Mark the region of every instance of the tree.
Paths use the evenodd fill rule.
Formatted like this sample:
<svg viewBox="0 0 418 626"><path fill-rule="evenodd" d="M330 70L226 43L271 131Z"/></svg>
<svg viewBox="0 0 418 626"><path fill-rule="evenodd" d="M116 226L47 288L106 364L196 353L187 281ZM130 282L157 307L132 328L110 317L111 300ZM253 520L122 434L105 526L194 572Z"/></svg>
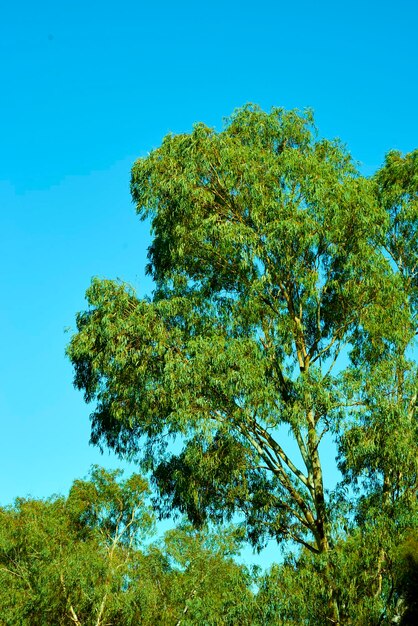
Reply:
<svg viewBox="0 0 418 626"><path fill-rule="evenodd" d="M413 299L402 268L393 261L400 248L406 257L413 249L417 218L408 208L417 194L402 194L401 219L384 181L390 166L374 179L362 178L343 144L318 138L311 113L274 109L268 114L250 105L236 111L220 133L198 123L190 134L167 136L160 147L135 163L132 172L132 195L141 219L150 218L154 237L149 252L148 271L157 285L152 299L139 299L130 286L112 281L94 279L87 293L88 309L77 316L77 330L67 350L75 369L75 384L95 406L92 415L92 443L109 446L122 456L139 457L160 491L160 509L178 508L195 524L230 519L237 513L242 514L248 538L257 546L270 538L295 542L321 561L320 576L326 599L326 623L346 624L333 551L343 531L335 498L326 496L321 455L324 441L333 439L340 452L340 466L347 481L358 481L368 472L374 486L382 479L395 492L396 457L382 441L389 435L400 447L411 440L410 420L416 422L416 400L412 372L401 400L409 406L410 421L403 421L397 434L394 419L386 419L387 405L376 400L404 368L416 327L411 308ZM370 418L376 426L373 459L367 450ZM408 219L415 225L412 238L407 228ZM415 263L407 270L415 275ZM292 456L293 442L299 451Z"/></svg>
<svg viewBox="0 0 418 626"><path fill-rule="evenodd" d="M152 511L145 501L149 487L142 477L134 475L125 481L118 481L119 472L110 472L94 467L91 474L91 480L75 481L67 499L56 497L46 501L18 499L13 507L1 510L0 526L0 598L2 624L12 625L16 624L47 625L66 624L104 626L110 616L114 617L125 612L129 587L127 583L139 541L149 534L153 524ZM131 623L126 613L126 624Z"/></svg>
<svg viewBox="0 0 418 626"><path fill-rule="evenodd" d="M239 565L231 558L237 554L240 542L235 529L224 529L222 533L212 531L206 527L198 531L186 523L167 532L164 538L163 552L168 558L172 568L173 575L170 582L171 596L171 605L177 608L170 624L177 626L191 626L195 624L204 624L208 626L223 626L239 624L252 626L253 594L251 590L252 579L249 573L242 565Z"/></svg>
<svg viewBox="0 0 418 626"><path fill-rule="evenodd" d="M147 482L139 474L121 482L119 472L110 472L94 467L89 480L75 480L67 498L55 497L45 500L17 500L14 506L0 510L0 623L5 626L103 626L107 624L181 626L197 623L213 626L233 624L251 624L250 615L243 617L234 600L239 595L243 606L251 609L252 597L248 572L232 560L238 546L236 532L195 531L186 525L172 530L159 542L149 543L153 525L152 511L146 501L148 490Z"/></svg>

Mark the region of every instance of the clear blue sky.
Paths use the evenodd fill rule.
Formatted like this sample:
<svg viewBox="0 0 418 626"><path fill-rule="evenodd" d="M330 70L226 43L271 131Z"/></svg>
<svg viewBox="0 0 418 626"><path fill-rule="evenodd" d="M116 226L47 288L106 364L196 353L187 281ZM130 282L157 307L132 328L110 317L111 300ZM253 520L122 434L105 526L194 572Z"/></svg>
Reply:
<svg viewBox="0 0 418 626"><path fill-rule="evenodd" d="M199 2L86 1L23 3L4 3L0 27L0 146L1 291L0 324L2 358L0 365L0 503L6 504L19 495L41 497L67 490L73 479L85 475L93 461L114 467L118 461L89 447L89 409L72 387L72 373L63 353L68 340L64 327L74 327L74 313L84 307L83 296L92 276L121 277L135 284L142 295L152 288L143 271L149 237L146 224L138 222L129 198L129 177L132 161L158 145L167 131L186 132L196 120L218 127L234 108L250 101L269 109L272 105L314 108L321 135L341 137L368 175L380 165L386 151L394 147L406 152L418 147L418 10L417 0L344 2L319 1Z"/></svg>

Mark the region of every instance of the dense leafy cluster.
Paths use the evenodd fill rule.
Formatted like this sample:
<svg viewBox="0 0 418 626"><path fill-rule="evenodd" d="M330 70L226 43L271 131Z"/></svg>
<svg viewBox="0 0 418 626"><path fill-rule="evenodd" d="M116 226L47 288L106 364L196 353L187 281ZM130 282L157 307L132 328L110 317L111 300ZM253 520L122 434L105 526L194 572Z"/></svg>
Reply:
<svg viewBox="0 0 418 626"><path fill-rule="evenodd" d="M128 285L96 278L87 292L88 309L77 316L78 329L67 350L75 369L75 384L93 404L91 441L140 460L158 488L160 514L179 509L196 525L240 517L248 538L258 547L271 538L301 547L295 575L321 608L297 622L313 624L383 624L403 611L395 590L394 551L418 525L416 501L418 474L417 435L417 367L414 342L417 330L418 232L418 154L389 153L383 166L371 179L362 176L343 144L318 138L311 114L274 109L268 114L251 105L236 111L220 133L199 123L190 134L166 136L161 146L133 165L132 194L140 217L150 219L153 233L148 269L156 284L152 299L140 299ZM325 489L336 477L324 477L323 450L332 441L337 453L342 482L332 494ZM290 624L297 600L293 601L286 618ZM303 606L312 607L305 597Z"/></svg>
<svg viewBox="0 0 418 626"><path fill-rule="evenodd" d="M238 549L234 533L198 532L186 525L170 530L160 542L150 542L154 515L146 499L148 489L145 481L136 475L125 481L118 480L118 474L95 468L89 481L75 481L68 498L52 498L46 501L18 499L14 506L0 510L0 623L5 626L53 626L75 624L79 626L102 626L106 624L162 626L201 624L250 624L252 596L249 575L245 568L236 564L231 557ZM246 606L248 619L241 613Z"/></svg>
<svg viewBox="0 0 418 626"><path fill-rule="evenodd" d="M266 572L249 570L232 559L239 549L240 537L237 527L195 530L185 522L170 530L157 540L153 540L154 522L153 510L148 501L149 493L146 481L137 474L123 482L119 472L110 472L94 467L89 479L75 481L67 498L53 497L47 500L17 499L14 505L0 510L0 623L5 626L55 626L59 625L100 626L107 624L161 626L292 626L327 623L327 594L322 575L324 564L307 551L289 557ZM338 565L341 600L351 624L383 623L374 598L376 586L373 563L377 542L358 533L336 547L333 556ZM417 618L418 536L416 532L391 551L393 577L390 592L404 626L414 626ZM370 568L365 567L367 557Z"/></svg>

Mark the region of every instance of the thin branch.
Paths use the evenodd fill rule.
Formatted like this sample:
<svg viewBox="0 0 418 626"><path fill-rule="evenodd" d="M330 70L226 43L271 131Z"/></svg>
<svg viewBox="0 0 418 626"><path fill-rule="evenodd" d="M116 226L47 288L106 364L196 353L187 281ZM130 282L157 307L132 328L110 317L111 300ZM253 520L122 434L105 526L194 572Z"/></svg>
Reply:
<svg viewBox="0 0 418 626"><path fill-rule="evenodd" d="M324 381L331 373L337 361L342 349L346 344L347 346L347 342L343 343L345 344L340 344L336 351L333 359L328 369L323 377Z"/></svg>
<svg viewBox="0 0 418 626"><path fill-rule="evenodd" d="M79 620L77 615L74 610L72 605L71 604L69 608L71 616L70 617L73 622L78 626L81 626L81 622Z"/></svg>
<svg viewBox="0 0 418 626"><path fill-rule="evenodd" d="M102 621L102 618L104 611L107 598L107 592L105 592L100 606L96 623L96 626L100 626Z"/></svg>
<svg viewBox="0 0 418 626"><path fill-rule="evenodd" d="M286 465L292 472L311 492L312 486L307 478L294 464L274 438L262 427L256 422L254 424L254 428L276 454Z"/></svg>
<svg viewBox="0 0 418 626"><path fill-rule="evenodd" d="M67 589L64 579L63 573L61 571L60 573L60 580L67 602L70 604L69 609L70 614L70 618L74 623L77 626L82 626L82 625L72 605Z"/></svg>
<svg viewBox="0 0 418 626"><path fill-rule="evenodd" d="M308 452L305 442L300 431L296 425L291 425L291 429L293 433L299 448L302 457L308 472L308 478L309 480L311 475L312 469L312 463L310 458Z"/></svg>
<svg viewBox="0 0 418 626"><path fill-rule="evenodd" d="M320 554L320 552L317 548L313 546L308 542L303 539L298 535L290 531L288 531L290 536L291 536L294 541L302 545L310 551L315 554Z"/></svg>
<svg viewBox="0 0 418 626"><path fill-rule="evenodd" d="M343 329L345 327L340 327L342 328L339 328L334 336L327 346L321 350L314 356L312 356L311 361L311 363L315 363L318 360L327 352L328 352L335 343L337 341L341 338L339 335L339 331Z"/></svg>
<svg viewBox="0 0 418 626"><path fill-rule="evenodd" d="M3 566L0 566L0 570L1 570L8 573L9 574L19 578L25 581L27 585L31 590L32 588L28 580L27 581L24 575L10 569L5 566L1 565Z"/></svg>
<svg viewBox="0 0 418 626"><path fill-rule="evenodd" d="M289 476L286 473L278 458L275 464L267 450L261 446L259 442L248 432L243 432L244 435L257 451L261 457L270 466L282 485L291 496L302 512L306 521L304 524L314 535L316 538L316 528L314 515L299 492L292 483ZM256 432L253 436L257 437Z"/></svg>

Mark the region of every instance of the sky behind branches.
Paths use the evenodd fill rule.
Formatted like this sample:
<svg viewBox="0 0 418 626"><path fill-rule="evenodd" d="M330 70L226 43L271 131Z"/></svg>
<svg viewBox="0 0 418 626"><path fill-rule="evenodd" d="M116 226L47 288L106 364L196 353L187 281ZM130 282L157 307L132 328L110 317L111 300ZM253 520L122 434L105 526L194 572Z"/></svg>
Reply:
<svg viewBox="0 0 418 626"><path fill-rule="evenodd" d="M89 446L89 409L72 386L72 371L63 353L69 337L64 328L74 328L75 313L84 308L84 293L93 275L123 279L133 284L142 296L153 289L143 270L150 238L147 224L138 221L128 192L132 161L158 146L166 132L188 132L196 120L221 129L223 118L248 101L268 109L272 106L313 108L321 136L341 138L368 176L382 163L385 153L393 148L406 152L418 147L418 4L413 0L336 3L329 1L286 3L279 0L254 2L132 2L24 2L4 5L0 25L0 197L1 279L0 336L3 357L0 364L0 476L0 504L8 504L17 496L44 497L67 490L74 478L85 476L92 462L116 468L118 460Z"/></svg>

